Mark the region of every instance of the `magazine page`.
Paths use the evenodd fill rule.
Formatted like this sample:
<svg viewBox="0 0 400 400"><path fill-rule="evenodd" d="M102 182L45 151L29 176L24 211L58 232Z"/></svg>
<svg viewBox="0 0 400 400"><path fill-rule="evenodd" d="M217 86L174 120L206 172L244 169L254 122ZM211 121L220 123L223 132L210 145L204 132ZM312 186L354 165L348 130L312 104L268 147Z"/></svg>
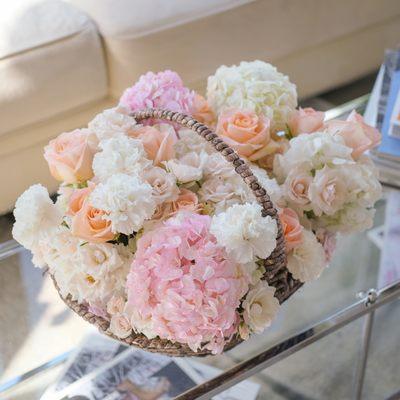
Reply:
<svg viewBox="0 0 400 400"><path fill-rule="evenodd" d="M171 399L196 385L193 375L182 368L182 364L172 358L139 350L130 349L118 355L114 360L60 391L52 398L56 400L70 400L74 399L87 400L142 400Z"/></svg>
<svg viewBox="0 0 400 400"><path fill-rule="evenodd" d="M249 380L245 380L226 390L222 393L218 395L213 397L213 400L255 400L257 396L260 389L260 385ZM204 364L200 362L190 359L186 361L198 375L202 382L206 381L213 378L222 372L220 369Z"/></svg>
<svg viewBox="0 0 400 400"><path fill-rule="evenodd" d="M51 400L61 390L85 376L103 366L115 358L119 354L129 348L121 343L99 334L95 329L93 332L87 335L82 342L70 357L56 382L48 388L41 398L41 400Z"/></svg>

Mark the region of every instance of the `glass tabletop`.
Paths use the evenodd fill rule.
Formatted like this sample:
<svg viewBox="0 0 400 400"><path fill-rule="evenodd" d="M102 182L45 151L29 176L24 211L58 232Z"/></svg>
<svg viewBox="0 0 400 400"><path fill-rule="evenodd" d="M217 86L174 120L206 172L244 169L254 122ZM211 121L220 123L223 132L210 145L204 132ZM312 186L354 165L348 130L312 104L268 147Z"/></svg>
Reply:
<svg viewBox="0 0 400 400"><path fill-rule="evenodd" d="M15 246L13 242L7 242L0 250L0 324L1 328L0 353L0 385L10 384L9 390L0 394L1 399L38 399L49 384L55 380L69 352L76 347L90 330L89 325L68 309L59 298L50 279L42 276L42 271L32 266L30 253ZM369 231L339 239L336 252L332 261L319 280L305 285L283 305L273 326L262 335L255 335L245 342L223 355L203 358L198 361L214 366L225 371L262 352L286 338L299 332L357 301L357 293L377 285L379 271L380 249L371 241ZM349 398L351 393L352 371L359 344L360 321L358 320L339 330L334 337L328 337L282 362L255 375L252 379L262 385L259 398L282 399ZM374 355L374 376L384 376L385 393L392 394L400 386L397 378L400 365L399 354L393 353L398 345L394 338L399 337L399 307L390 304L383 307L377 315L377 319L384 322L391 335L377 335L377 346L383 346L383 351ZM368 99L364 97L327 113L329 117L341 118L353 108L362 111ZM375 228L384 224L386 202L384 197L376 206ZM374 379L369 382L367 373L366 385L371 396L379 392ZM33 376L15 385L13 380L25 373ZM38 372L35 368L45 365L44 372ZM333 397L324 397L328 391ZM384 190L385 195L393 188ZM322 371L328 374L326 380Z"/></svg>

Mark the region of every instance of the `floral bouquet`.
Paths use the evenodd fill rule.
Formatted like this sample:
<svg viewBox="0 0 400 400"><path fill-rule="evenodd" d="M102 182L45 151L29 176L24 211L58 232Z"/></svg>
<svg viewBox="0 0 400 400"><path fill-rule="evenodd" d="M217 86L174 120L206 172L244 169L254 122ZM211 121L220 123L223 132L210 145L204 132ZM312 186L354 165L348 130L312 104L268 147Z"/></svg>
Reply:
<svg viewBox="0 0 400 400"><path fill-rule="evenodd" d="M337 234L362 231L372 226L374 203L382 196L376 170L365 152L380 143L380 132L365 124L360 115L353 111L345 121L324 121L324 113L309 109L297 109L296 86L269 64L256 60L231 67L222 66L208 80L207 99L185 87L176 72L147 73L123 93L117 107L98 114L85 128L63 133L45 147L44 156L54 177L61 182L56 203L51 200L46 189L40 185L33 185L18 199L14 213L16 220L13 230L14 238L32 252L34 265L48 269L61 296L72 309L110 336L147 349L174 355L217 354L271 325L282 302L304 283L318 278L331 258Z"/></svg>

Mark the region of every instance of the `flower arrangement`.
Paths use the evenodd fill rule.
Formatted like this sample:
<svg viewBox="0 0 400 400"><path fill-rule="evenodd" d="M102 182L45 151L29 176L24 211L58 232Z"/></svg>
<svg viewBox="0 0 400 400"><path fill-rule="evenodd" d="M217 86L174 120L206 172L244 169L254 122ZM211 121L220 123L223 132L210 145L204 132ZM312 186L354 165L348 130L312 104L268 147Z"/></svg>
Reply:
<svg viewBox="0 0 400 400"><path fill-rule="evenodd" d="M355 111L344 121L325 121L324 113L310 109L297 109L296 86L271 65L257 60L230 67L222 66L209 78L206 98L185 87L180 77L174 72L147 73L123 93L118 106L100 113L85 128L63 133L45 146L44 155L51 173L61 184L55 204L41 184L32 186L16 200L14 238L32 252L34 265L48 268L64 298L69 298L86 307L89 312L109 322L108 332L122 340L133 334L141 334L149 339L158 338L188 346L194 352L205 349L214 354L219 354L234 336L245 340L253 333L261 333L272 323L280 307L274 283L269 282L264 261L274 252L280 231L284 236L288 272L298 281L307 282L318 278L332 257L337 233L357 232L371 227L375 203L382 195L377 173L365 152L380 143L380 133L366 124ZM262 188L266 190L278 212L276 217L264 214L249 187L228 161L196 133L175 123L156 118L138 122L131 114L148 108L159 108L187 114L214 129L217 135L246 161Z"/></svg>

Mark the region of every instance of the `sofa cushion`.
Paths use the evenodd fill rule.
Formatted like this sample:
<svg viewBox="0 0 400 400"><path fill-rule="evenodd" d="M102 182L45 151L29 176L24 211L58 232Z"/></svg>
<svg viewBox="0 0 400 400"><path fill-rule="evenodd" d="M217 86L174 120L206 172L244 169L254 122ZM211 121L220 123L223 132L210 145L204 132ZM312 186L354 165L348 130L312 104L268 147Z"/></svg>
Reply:
<svg viewBox="0 0 400 400"><path fill-rule="evenodd" d="M0 135L4 135L16 129L41 121L85 104L101 99L107 95L107 81L103 50L95 26L85 14L65 2L48 0L13 0L13 2L0 2L0 121Z"/></svg>

